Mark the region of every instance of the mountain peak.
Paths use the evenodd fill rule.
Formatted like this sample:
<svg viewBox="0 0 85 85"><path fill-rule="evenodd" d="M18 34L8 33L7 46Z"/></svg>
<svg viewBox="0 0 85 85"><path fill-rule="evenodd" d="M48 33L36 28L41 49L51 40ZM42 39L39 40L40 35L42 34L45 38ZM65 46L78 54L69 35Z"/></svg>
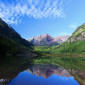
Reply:
<svg viewBox="0 0 85 85"><path fill-rule="evenodd" d="M43 35L43 37L50 38L51 39L55 39L53 37L46 33L46 34Z"/></svg>
<svg viewBox="0 0 85 85"><path fill-rule="evenodd" d="M28 38L29 43L30 42L34 45L42 45L42 46L46 45L50 46L48 45L57 45L62 43L66 41L69 37L70 36L65 35L67 36L59 36L55 38L51 37L50 35L46 33L47 34L41 35L37 35L39 36L33 37L33 38L29 40Z"/></svg>
<svg viewBox="0 0 85 85"><path fill-rule="evenodd" d="M45 36L50 36L50 35L46 33L47 34L42 35Z"/></svg>

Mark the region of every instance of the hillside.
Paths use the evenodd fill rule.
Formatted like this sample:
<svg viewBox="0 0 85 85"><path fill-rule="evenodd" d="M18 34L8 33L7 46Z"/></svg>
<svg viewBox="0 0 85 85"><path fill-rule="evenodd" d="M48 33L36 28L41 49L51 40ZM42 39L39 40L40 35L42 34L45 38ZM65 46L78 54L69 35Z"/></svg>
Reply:
<svg viewBox="0 0 85 85"><path fill-rule="evenodd" d="M6 23L0 18L0 60L2 60L9 59L9 61L11 57L11 59L14 58L12 59L17 58L12 56L19 56L23 58L24 59L28 58L29 60L31 54L31 57L36 55L32 52L29 51L32 50L31 46L33 45L31 44L20 36L13 28Z"/></svg>
<svg viewBox="0 0 85 85"><path fill-rule="evenodd" d="M36 36L31 39L28 39L28 41L34 45L39 46L55 46L60 44L66 41L70 36L68 35L62 36L58 36L54 38L52 37L48 34L43 34L45 35L40 35Z"/></svg>
<svg viewBox="0 0 85 85"><path fill-rule="evenodd" d="M3 34L11 39L16 41L18 43L24 46L28 47L32 45L33 44L31 44L26 40L21 37L11 26L7 24L0 18L0 33Z"/></svg>
<svg viewBox="0 0 85 85"><path fill-rule="evenodd" d="M75 31L69 39L64 43L58 46L52 47L52 53L61 53L59 54L64 53L70 54L68 53L72 54L76 54L74 53L81 54L85 54L85 24L82 25L75 30Z"/></svg>
<svg viewBox="0 0 85 85"><path fill-rule="evenodd" d="M85 40L85 24L82 25L76 29L74 33L72 35L68 40L67 42L68 42L81 41Z"/></svg>

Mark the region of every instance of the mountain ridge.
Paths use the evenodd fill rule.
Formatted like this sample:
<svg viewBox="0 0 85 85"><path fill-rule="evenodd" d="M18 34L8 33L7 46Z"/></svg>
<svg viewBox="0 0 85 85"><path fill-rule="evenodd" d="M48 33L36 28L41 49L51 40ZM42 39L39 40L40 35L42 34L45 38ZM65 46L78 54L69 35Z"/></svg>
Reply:
<svg viewBox="0 0 85 85"><path fill-rule="evenodd" d="M34 37L30 39L27 40L34 45L43 46L53 46L58 45L66 41L70 36L71 35L59 36L55 37L55 38L49 35L49 34L45 34L43 35L39 35Z"/></svg>
<svg viewBox="0 0 85 85"><path fill-rule="evenodd" d="M15 31L11 26L6 23L0 18L0 40L1 38L0 45L0 55L1 59L0 60L4 60L2 61L10 59L15 59L16 58L17 59L17 56L20 60L22 57L22 61L23 60L31 58L32 56L36 56L36 54L32 52L30 51L32 51L32 47L30 46L33 46L31 43L21 37L20 34ZM15 56L16 56L16 57L12 57ZM31 54L31 57L30 56Z"/></svg>
<svg viewBox="0 0 85 85"><path fill-rule="evenodd" d="M85 40L85 23L83 24L76 29L72 34L72 36L66 41L68 42L81 41Z"/></svg>

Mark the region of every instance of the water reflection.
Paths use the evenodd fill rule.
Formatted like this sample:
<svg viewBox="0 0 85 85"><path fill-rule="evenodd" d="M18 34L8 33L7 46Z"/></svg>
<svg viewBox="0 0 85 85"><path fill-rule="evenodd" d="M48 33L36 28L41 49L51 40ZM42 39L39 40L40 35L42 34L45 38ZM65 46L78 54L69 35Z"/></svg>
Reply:
<svg viewBox="0 0 85 85"><path fill-rule="evenodd" d="M61 67L52 65L35 65L31 67L26 70L26 71L36 75L36 76L40 76L38 77L43 76L45 78L47 78L54 74L57 75L69 77L71 77L71 76L68 71L67 71Z"/></svg>
<svg viewBox="0 0 85 85"><path fill-rule="evenodd" d="M62 68L62 67L51 65L34 65L32 66L31 66L26 70L18 74L18 76L11 81L8 85L79 85L69 73L69 72Z"/></svg>

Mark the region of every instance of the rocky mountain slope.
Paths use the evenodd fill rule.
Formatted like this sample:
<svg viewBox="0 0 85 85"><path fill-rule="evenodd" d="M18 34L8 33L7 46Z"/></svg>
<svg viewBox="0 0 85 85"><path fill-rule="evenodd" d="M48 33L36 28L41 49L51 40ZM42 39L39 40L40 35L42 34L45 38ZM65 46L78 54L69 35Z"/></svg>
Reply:
<svg viewBox="0 0 85 85"><path fill-rule="evenodd" d="M79 26L72 35L73 36L69 37L69 38L65 43L61 44L63 45L55 46L52 51L54 53L62 54L60 53L74 54L83 54L84 56L85 52L85 24L84 24L80 26Z"/></svg>
<svg viewBox="0 0 85 85"><path fill-rule="evenodd" d="M36 36L31 39L29 39L27 40L33 44L33 45L42 46L53 46L58 45L66 41L70 36L68 35L62 36L58 36L54 38L47 34L42 35Z"/></svg>
<svg viewBox="0 0 85 85"><path fill-rule="evenodd" d="M85 22L84 24L77 28L70 38L69 37L68 42L78 41L82 41L85 40Z"/></svg>

